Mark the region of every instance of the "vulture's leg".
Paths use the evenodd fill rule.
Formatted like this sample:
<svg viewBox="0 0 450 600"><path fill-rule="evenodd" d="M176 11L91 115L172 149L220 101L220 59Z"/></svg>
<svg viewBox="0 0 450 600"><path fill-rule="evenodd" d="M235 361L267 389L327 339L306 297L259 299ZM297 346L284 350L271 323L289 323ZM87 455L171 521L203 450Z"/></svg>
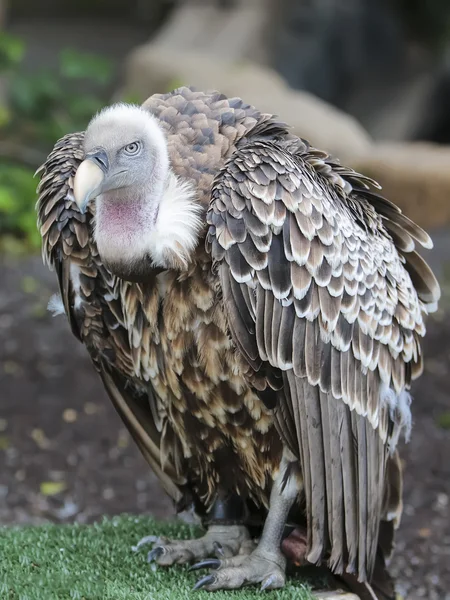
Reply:
<svg viewBox="0 0 450 600"><path fill-rule="evenodd" d="M285 581L286 558L281 550L281 542L288 514L301 489L301 478L294 473L288 478L287 483L283 486L284 481L285 469L281 469L274 482L270 497L270 507L259 543L252 553L246 556L239 555L229 559L203 561L193 568L211 567L217 569L197 582L195 589L203 588L209 591L221 589L236 589L249 584L261 583L261 589L271 589L284 587Z"/></svg>
<svg viewBox="0 0 450 600"><path fill-rule="evenodd" d="M229 497L225 499L219 498L214 504L204 525L208 528L206 534L200 538L188 540L173 540L163 537L149 536L141 540L134 549L138 549L147 543L154 543L153 549L148 553L148 562L154 561L161 566L169 566L175 564L183 564L215 556L219 556L224 558L239 555L247 555L251 553L255 546L246 527L243 523L245 516L243 502L235 497Z"/></svg>

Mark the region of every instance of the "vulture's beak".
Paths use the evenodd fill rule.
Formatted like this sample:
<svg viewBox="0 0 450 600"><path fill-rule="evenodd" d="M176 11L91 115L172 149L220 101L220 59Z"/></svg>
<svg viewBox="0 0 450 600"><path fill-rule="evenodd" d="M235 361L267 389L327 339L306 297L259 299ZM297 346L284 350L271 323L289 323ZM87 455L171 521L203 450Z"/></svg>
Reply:
<svg viewBox="0 0 450 600"><path fill-rule="evenodd" d="M109 168L109 163L107 155L103 149L93 153L87 154L84 161L79 166L74 177L73 188L75 201L78 206L81 213L85 213L89 201L97 196L101 193L105 178Z"/></svg>

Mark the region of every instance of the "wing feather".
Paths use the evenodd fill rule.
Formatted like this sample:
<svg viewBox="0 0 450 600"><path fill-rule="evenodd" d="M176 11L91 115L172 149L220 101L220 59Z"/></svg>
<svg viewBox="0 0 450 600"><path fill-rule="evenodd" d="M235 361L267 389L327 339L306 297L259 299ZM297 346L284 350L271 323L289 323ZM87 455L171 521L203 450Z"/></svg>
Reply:
<svg viewBox="0 0 450 600"><path fill-rule="evenodd" d="M337 405L329 395L321 399L323 417L322 417L324 424L328 418L327 430L324 433L324 439L329 440L330 450L330 461L329 466L330 474L329 485L327 478L327 488L329 486L330 503L332 511L332 516L330 522L330 539L332 548L329 563L333 571L340 573L343 571L347 545L344 532L345 524L344 499L343 476L343 468L340 449L340 428L339 415Z"/></svg>
<svg viewBox="0 0 450 600"><path fill-rule="evenodd" d="M356 573L362 582L369 578L374 567L386 479L386 461L402 427L408 425L407 391L412 377L421 371L420 337L425 334L424 317L435 308L440 292L436 279L415 246L431 247L429 236L372 188L378 184L344 167L299 139L264 136L259 130L257 140L248 136L236 149L214 184L207 219L209 226L206 247L219 267L226 309L233 337L244 358L255 368L258 359L269 368L283 371L284 390L279 390L275 417L280 435L301 464L308 525L308 558L318 563L328 551L329 563L335 571ZM228 293L227 275L248 294ZM240 322L247 324L241 336L238 329Z"/></svg>

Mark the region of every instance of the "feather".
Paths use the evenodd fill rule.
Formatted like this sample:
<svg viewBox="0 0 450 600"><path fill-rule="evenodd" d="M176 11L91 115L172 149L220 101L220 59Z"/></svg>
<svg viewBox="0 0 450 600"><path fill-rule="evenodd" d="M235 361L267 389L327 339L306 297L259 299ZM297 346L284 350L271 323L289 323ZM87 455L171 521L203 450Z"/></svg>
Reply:
<svg viewBox="0 0 450 600"><path fill-rule="evenodd" d="M282 247L282 240L280 236L273 236L272 241L271 250L268 256L268 268L272 291L275 297L280 300L286 297L290 291L292 286L290 275L290 264L284 259L284 255Z"/></svg>
<svg viewBox="0 0 450 600"><path fill-rule="evenodd" d="M260 238L268 235L269 229L267 225L261 221L258 217L248 210L244 210L242 214L242 218L244 222L245 228L246 230L255 236Z"/></svg>
<svg viewBox="0 0 450 600"><path fill-rule="evenodd" d="M291 305L283 308L280 325L276 336L278 341L276 350L274 353L274 357L276 357L276 362L279 367L284 370L293 367L293 346L294 342L292 333L295 325L295 312L293 306Z"/></svg>
<svg viewBox="0 0 450 600"><path fill-rule="evenodd" d="M321 321L325 330L330 331L334 329L338 320L340 314L341 302L340 297L335 297L329 294L328 288L319 286L317 286L320 303L320 311Z"/></svg>
<svg viewBox="0 0 450 600"><path fill-rule="evenodd" d="M232 326L235 337L239 340L239 347L241 351L245 356L247 361L256 367L260 364L259 357L255 341L255 329L254 322L248 311L247 305L241 288L228 271L222 268L221 271L221 281L225 301L228 301L233 307L233 313Z"/></svg>
<svg viewBox="0 0 450 600"><path fill-rule="evenodd" d="M311 286L312 278L310 274L306 268L299 266L296 262L291 262L290 265L291 270L290 277L293 287L293 292L296 299L300 300L304 298L310 287Z"/></svg>
<svg viewBox="0 0 450 600"><path fill-rule="evenodd" d="M304 235L297 226L294 219L290 219L289 239L290 243L290 250L292 254L293 260L300 266L305 264L308 258L310 251L310 242Z"/></svg>
<svg viewBox="0 0 450 600"><path fill-rule="evenodd" d="M351 415L348 407L340 402L337 406L338 425L340 449L339 453L341 457L344 504L346 542L348 554L346 571L349 573L355 573L357 568L358 542L358 494L357 473L352 442L353 436L351 422Z"/></svg>
<svg viewBox="0 0 450 600"><path fill-rule="evenodd" d="M438 301L440 297L440 287L436 278L430 268L421 256L416 252L411 252L406 257L405 267L410 275L413 284L417 291L419 298L426 303L434 303Z"/></svg>
<svg viewBox="0 0 450 600"><path fill-rule="evenodd" d="M324 444L321 421L319 388L310 385L306 379L302 379L303 387L301 391L303 410L306 417L306 430L308 437L307 447L309 452L309 461L311 473L311 501L313 508L311 520L308 525L312 532L312 538L307 560L313 564L320 563L324 552L326 540L325 536L326 524L326 504L327 498L326 494Z"/></svg>
<svg viewBox="0 0 450 600"><path fill-rule="evenodd" d="M320 388L318 391L320 410L320 421L322 430L323 442L323 447L321 453L325 470L324 478L323 482L327 517L326 527L324 527L324 531L328 533L329 542L332 550L335 546L336 541L339 545L339 540L335 541L335 528L333 524L333 464L334 459L331 437L332 439L333 433L331 430L331 425L329 412L331 403L335 401L331 398ZM340 516L341 524L343 515ZM334 411L332 406L331 411Z"/></svg>
<svg viewBox="0 0 450 600"><path fill-rule="evenodd" d="M312 477L312 473L308 440L308 431L305 408L304 386L305 378L294 377L293 372L287 371L288 379L291 389L291 395L294 401L293 406L296 425L298 443L300 451L305 495L306 499L306 506L307 534L308 548L312 548L313 538L313 532L312 528L313 518Z"/></svg>
<svg viewBox="0 0 450 600"><path fill-rule="evenodd" d="M274 413L278 429L282 438L285 442L291 453L299 460L300 458L300 452L298 446L297 431L290 386L286 373L285 371L282 376L283 378L283 386L282 391L278 393L278 401Z"/></svg>
<svg viewBox="0 0 450 600"><path fill-rule="evenodd" d="M277 301L270 292L266 292L264 316L264 320L261 325L263 331L264 339L264 349L270 363L274 366L274 361L272 355L272 342L271 338L272 326L272 322L274 311L274 306L277 302Z"/></svg>
<svg viewBox="0 0 450 600"><path fill-rule="evenodd" d="M268 258L267 254L262 252L258 250L253 241L251 236L247 236L244 242L239 244L239 250L242 255L244 259L252 269L259 270L264 269L268 264Z"/></svg>
<svg viewBox="0 0 450 600"><path fill-rule="evenodd" d="M263 361L268 361L268 357L265 344L264 324L264 320L266 311L265 302L266 298L266 294L264 290L261 286L257 286L257 300L256 307L257 305L256 318L256 334L258 350L260 356Z"/></svg>
<svg viewBox="0 0 450 600"><path fill-rule="evenodd" d="M281 323L284 309L279 301L275 300L273 303L272 320L270 337L271 335L271 348L270 353L271 359L270 361L273 366L279 366L278 355L278 343L281 326Z"/></svg>
<svg viewBox="0 0 450 600"><path fill-rule="evenodd" d="M367 581L366 564L367 541L368 501L368 484L367 461L368 452L367 445L365 421L354 411L352 413L352 428L356 441L357 472L358 476L357 482L358 498L358 577L360 581Z"/></svg>
<svg viewBox="0 0 450 600"><path fill-rule="evenodd" d="M415 240L420 243L424 247L430 249L434 246L429 235L420 227L412 221L405 215L398 211L397 207L394 208L385 204L381 205L377 205L378 212L396 225L397 229L401 228Z"/></svg>
<svg viewBox="0 0 450 600"><path fill-rule="evenodd" d="M250 281L252 274L252 269L248 262L246 261L239 248L237 244L228 249L227 257L228 263L233 276L238 282L243 282Z"/></svg>
<svg viewBox="0 0 450 600"><path fill-rule="evenodd" d="M319 329L316 321L307 321L306 325L305 340L305 353L306 371L308 379L313 385L317 385L319 383L321 374L321 349L319 339Z"/></svg>
<svg viewBox="0 0 450 600"><path fill-rule="evenodd" d="M415 245L413 237L406 231L395 222L387 218L383 218L383 222L385 226L392 238L397 248L403 252L407 252L408 253L414 251Z"/></svg>
<svg viewBox="0 0 450 600"><path fill-rule="evenodd" d="M344 530L345 518L344 511L343 480L342 471L345 466L341 463L340 440L340 427L339 416L335 400L328 394L321 393L321 403L323 414L323 421L327 415L329 421L328 426L330 450L330 461L329 466L330 470L329 481L327 485L329 500L332 510L332 515L329 521L330 535L332 542L331 554L329 560L330 566L334 572L341 573L344 567L344 558L346 554L346 543L344 535ZM324 439L327 439L324 431Z"/></svg>
<svg viewBox="0 0 450 600"><path fill-rule="evenodd" d="M292 359L294 372L297 377L306 377L306 333L307 321L303 319L295 319L293 333L293 355Z"/></svg>

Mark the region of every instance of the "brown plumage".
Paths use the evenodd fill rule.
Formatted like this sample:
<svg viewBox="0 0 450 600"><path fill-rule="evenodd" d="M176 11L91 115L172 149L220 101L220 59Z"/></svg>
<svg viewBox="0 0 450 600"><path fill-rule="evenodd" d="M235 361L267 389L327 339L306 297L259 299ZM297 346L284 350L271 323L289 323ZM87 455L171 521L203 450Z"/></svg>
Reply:
<svg viewBox="0 0 450 600"><path fill-rule="evenodd" d="M260 506L268 507L272 484L285 451L300 468L303 488L298 498L296 518L307 522L307 559L316 565L326 560L333 572L355 574L362 583L371 579L378 551L383 569L401 513L401 478L395 446L401 432L410 433L409 384L422 370L420 338L425 334L424 317L439 299L439 286L429 268L416 251L416 246L432 247L428 235L379 194L375 182L347 168L290 133L284 124L237 99L181 88L169 94L152 96L144 105L165 134L171 171L178 177L193 183L203 222L196 248L185 265L174 258L169 267L129 267L129 282L110 271L98 250L92 222L99 204L91 203L82 215L73 199L73 178L84 156L83 133L68 135L58 142L42 169L37 208L45 261L56 270L65 311L75 335L85 344L111 398L138 445L171 497L182 506L192 499L206 510L218 495L234 492Z"/></svg>

